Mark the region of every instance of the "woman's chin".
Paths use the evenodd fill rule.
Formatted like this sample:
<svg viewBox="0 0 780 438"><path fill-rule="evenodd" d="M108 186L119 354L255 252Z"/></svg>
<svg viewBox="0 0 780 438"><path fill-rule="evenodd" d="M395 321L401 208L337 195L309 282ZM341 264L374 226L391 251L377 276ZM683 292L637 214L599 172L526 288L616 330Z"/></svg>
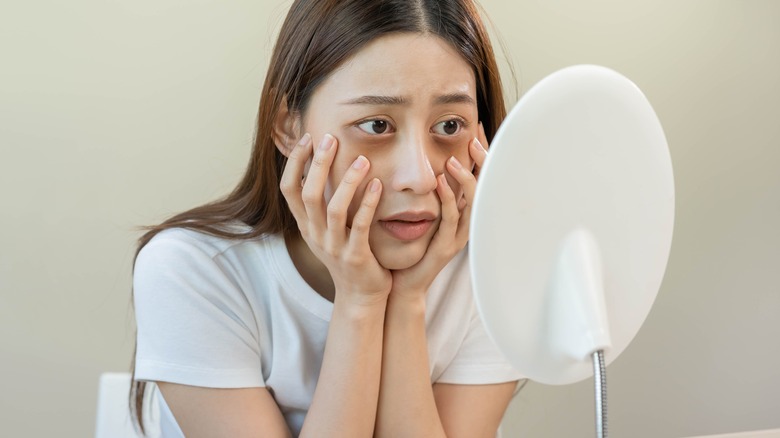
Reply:
<svg viewBox="0 0 780 438"><path fill-rule="evenodd" d="M422 258L424 256L426 247L421 250L416 248L400 248L396 250L378 251L374 253L378 263L386 269L391 270L400 270L410 268L419 262Z"/></svg>

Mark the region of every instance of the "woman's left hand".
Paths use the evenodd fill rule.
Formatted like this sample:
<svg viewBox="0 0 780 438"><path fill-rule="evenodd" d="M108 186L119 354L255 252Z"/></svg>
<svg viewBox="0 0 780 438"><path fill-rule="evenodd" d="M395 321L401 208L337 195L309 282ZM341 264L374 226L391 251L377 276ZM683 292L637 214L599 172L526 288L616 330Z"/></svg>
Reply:
<svg viewBox="0 0 780 438"><path fill-rule="evenodd" d="M487 141L484 128L480 122L478 136L471 141L468 148L470 157L474 160L476 167L473 172L462 165L454 156L447 160L446 165L447 170L463 189L463 198L457 199L444 174L438 175L436 191L441 201L441 222L423 258L415 265L403 270L391 271L393 277L391 295L401 295L415 297L423 296L437 275L456 254L466 246L469 234L470 215L476 188L478 171L484 163L487 153Z"/></svg>

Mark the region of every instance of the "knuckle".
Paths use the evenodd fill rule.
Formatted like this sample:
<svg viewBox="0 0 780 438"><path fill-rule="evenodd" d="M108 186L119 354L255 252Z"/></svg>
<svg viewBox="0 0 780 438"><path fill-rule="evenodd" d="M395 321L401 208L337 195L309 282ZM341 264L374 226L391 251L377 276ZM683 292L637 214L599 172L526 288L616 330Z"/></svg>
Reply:
<svg viewBox="0 0 780 438"><path fill-rule="evenodd" d="M330 240L326 240L326 241L323 246L323 250L325 254L332 258L334 258L338 257L340 251L339 250L338 246L334 244L334 242Z"/></svg>
<svg viewBox="0 0 780 438"><path fill-rule="evenodd" d="M447 203L454 202L455 198L454 193L450 190L444 190L442 194L441 193L442 201Z"/></svg>
<svg viewBox="0 0 780 438"><path fill-rule="evenodd" d="M349 252L343 255L343 262L347 265L351 267L359 267L362 263L362 261L366 258L354 252Z"/></svg>
<svg viewBox="0 0 780 438"><path fill-rule="evenodd" d="M288 181L283 180L280 185L280 189L283 194L287 196L295 193L295 189L293 184L292 184Z"/></svg>
<svg viewBox="0 0 780 438"><path fill-rule="evenodd" d="M342 179L342 184L351 186L356 184L361 178L357 171L353 169L349 169L349 171L347 171Z"/></svg>
<svg viewBox="0 0 780 438"><path fill-rule="evenodd" d="M288 160L292 161L297 160L301 157L304 152L303 152L302 148L298 147L294 147L290 153L289 158Z"/></svg>
<svg viewBox="0 0 780 438"><path fill-rule="evenodd" d="M343 219L346 215L345 211L341 208L331 203L327 208L327 218L337 220Z"/></svg>
<svg viewBox="0 0 780 438"><path fill-rule="evenodd" d="M290 154L288 161L288 164L290 161L295 162L304 161L310 153L306 148L302 147L295 147Z"/></svg>
<svg viewBox="0 0 780 438"><path fill-rule="evenodd" d="M444 222L448 224L456 223L459 219L460 215L458 211L457 210L453 211L452 209L446 209L448 210L442 212L442 217Z"/></svg>
<svg viewBox="0 0 780 438"><path fill-rule="evenodd" d="M360 233L364 233L368 231L369 230L369 226L365 221L361 220L355 220L352 225L352 230L355 232Z"/></svg>
<svg viewBox="0 0 780 438"><path fill-rule="evenodd" d="M316 204L319 200L320 197L317 194L310 190L305 190L305 188L302 192L301 197L303 202L307 205L311 205Z"/></svg>
<svg viewBox="0 0 780 438"><path fill-rule="evenodd" d="M366 209L370 209L370 210L374 209L378 202L378 198L374 196L368 195L369 196L364 196L362 200L361 201L361 207Z"/></svg>
<svg viewBox="0 0 780 438"><path fill-rule="evenodd" d="M319 153L313 156L312 163L313 166L322 167L324 167L326 163L326 158L323 154Z"/></svg>

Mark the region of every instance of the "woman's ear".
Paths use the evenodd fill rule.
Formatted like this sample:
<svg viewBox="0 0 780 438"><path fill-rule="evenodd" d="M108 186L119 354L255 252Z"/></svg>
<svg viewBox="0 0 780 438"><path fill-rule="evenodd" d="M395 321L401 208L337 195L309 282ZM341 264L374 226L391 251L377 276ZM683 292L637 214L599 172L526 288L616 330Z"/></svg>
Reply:
<svg viewBox="0 0 780 438"><path fill-rule="evenodd" d="M288 107L286 95L281 101L274 120L272 132L273 140L277 148L284 156L288 157L295 146L301 134L300 133L301 122L300 117L297 113L291 113Z"/></svg>

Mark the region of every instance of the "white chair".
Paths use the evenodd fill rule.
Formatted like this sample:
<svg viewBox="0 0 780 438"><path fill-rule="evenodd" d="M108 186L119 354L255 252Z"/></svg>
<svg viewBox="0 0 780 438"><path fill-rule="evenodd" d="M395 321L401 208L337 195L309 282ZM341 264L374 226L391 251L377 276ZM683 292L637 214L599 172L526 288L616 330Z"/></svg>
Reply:
<svg viewBox="0 0 780 438"><path fill-rule="evenodd" d="M128 398L131 381L131 373L103 373L100 377L98 394L95 438L144 438L135 428L130 416ZM156 438L160 437L159 416L159 402L155 391L146 398L152 401L149 408L145 410L145 418L144 422L147 433L145 438Z"/></svg>

